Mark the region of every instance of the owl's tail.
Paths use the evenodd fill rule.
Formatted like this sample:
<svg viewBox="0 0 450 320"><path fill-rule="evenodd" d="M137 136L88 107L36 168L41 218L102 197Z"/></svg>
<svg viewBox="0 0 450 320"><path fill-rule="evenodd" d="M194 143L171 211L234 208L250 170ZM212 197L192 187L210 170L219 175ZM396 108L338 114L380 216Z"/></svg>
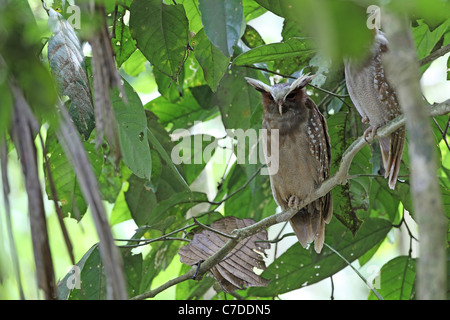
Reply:
<svg viewBox="0 0 450 320"><path fill-rule="evenodd" d="M379 141L384 166L385 170L385 178L389 178L388 183L390 188L394 189L398 177L402 155L404 147L406 135L406 131L404 127L402 127L395 131L388 137L380 138Z"/></svg>
<svg viewBox="0 0 450 320"><path fill-rule="evenodd" d="M314 248L317 253L320 253L322 249L325 237L325 224L329 223L332 217L333 207L331 193L329 193L323 197L316 200L303 208L291 218L290 223L301 245L305 247L310 243L314 241Z"/></svg>

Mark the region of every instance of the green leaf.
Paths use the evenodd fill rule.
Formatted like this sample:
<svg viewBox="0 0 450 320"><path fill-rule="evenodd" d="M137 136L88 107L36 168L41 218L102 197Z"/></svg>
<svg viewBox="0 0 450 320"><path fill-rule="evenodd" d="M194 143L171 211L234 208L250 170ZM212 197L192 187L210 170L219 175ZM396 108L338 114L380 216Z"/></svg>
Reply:
<svg viewBox="0 0 450 320"><path fill-rule="evenodd" d="M59 299L78 300L102 300L106 299L106 278L104 272L104 268L98 244L97 243L84 254L82 258L63 279L58 286L58 295ZM122 254L127 285L128 295L133 296L139 293L141 283L142 265L142 254L133 254L129 251L122 250ZM79 285L78 289L75 285Z"/></svg>
<svg viewBox="0 0 450 320"><path fill-rule="evenodd" d="M184 68L179 76L178 83L176 83L171 79L166 76L157 69L153 67L152 71L158 88L158 92L166 99L171 102L175 102L181 98L183 92Z"/></svg>
<svg viewBox="0 0 450 320"><path fill-rule="evenodd" d="M0 105L2 106L0 109L0 139L4 138L3 137L4 133L8 132L11 124L12 114L12 106L13 102L9 86L7 81L4 81L0 76Z"/></svg>
<svg viewBox="0 0 450 320"><path fill-rule="evenodd" d="M159 97L151 101L145 105L145 109L151 110L158 118L158 122L164 126L171 124L171 130L191 127L195 121L201 121L206 119L215 114L217 109L212 108L213 106L208 106L209 110L204 108L197 101L189 90L185 89L182 96L179 100L172 102L163 97Z"/></svg>
<svg viewBox="0 0 450 320"><path fill-rule="evenodd" d="M128 179L129 185L128 189L124 195L130 212L133 219L138 226L146 225L149 219L151 212L157 203L157 199L155 194L145 180L141 179L134 175L133 175Z"/></svg>
<svg viewBox="0 0 450 320"><path fill-rule="evenodd" d="M312 248L306 249L302 248L300 244L296 243L272 263L267 270L263 272L261 276L267 279L272 279L271 283L265 288L251 288L249 294L253 296L273 296L316 283L334 274L347 266L346 262L325 246L320 254L316 254ZM358 258L385 238L392 226L390 222L383 219L367 219L358 232L355 237L345 230L344 226L334 219L326 227L326 237L325 242L336 250L349 261L351 262Z"/></svg>
<svg viewBox="0 0 450 320"><path fill-rule="evenodd" d="M186 14L187 17L189 21L189 30L192 32L196 33L201 29L203 28L201 20L201 16L199 8L198 0L180 0L182 1L177 1L177 3L183 4Z"/></svg>
<svg viewBox="0 0 450 320"><path fill-rule="evenodd" d="M204 277L200 280L196 281L184 281L180 283L176 286L176 300L201 300L206 291L210 289L216 281L213 277ZM180 275L188 272L192 267L183 263L180 269Z"/></svg>
<svg viewBox="0 0 450 320"><path fill-rule="evenodd" d="M215 153L215 150L218 145L218 141L212 136L204 134L199 135L185 136L181 138L179 143L176 145L171 154L172 160L177 160L177 164L183 163L187 183L190 184L194 181L203 170L207 163Z"/></svg>
<svg viewBox="0 0 450 320"><path fill-rule="evenodd" d="M127 220L132 219L132 216L129 208L126 201L125 194L129 184L127 182L123 184L123 187L116 199L114 206L112 210L110 219L110 223L112 226L119 223Z"/></svg>
<svg viewBox="0 0 450 320"><path fill-rule="evenodd" d="M70 216L79 222L86 212L87 206L78 182L75 176L72 165L67 159L64 150L58 141L53 130L49 130L47 134L45 145L52 175L53 181L57 192L58 198L62 211L65 216ZM99 156L94 144L93 137L89 141L82 143L85 149L92 166L95 175L99 177L102 171L102 160ZM44 169L46 184L46 192L50 200L53 198L50 186L50 182L48 173L44 165Z"/></svg>
<svg viewBox="0 0 450 320"><path fill-rule="evenodd" d="M245 19L247 22L256 18L267 12L268 11L253 0L243 0L243 11Z"/></svg>
<svg viewBox="0 0 450 320"><path fill-rule="evenodd" d="M214 1L199 1L199 10L200 8L202 22L206 35L210 40L225 56L230 57L233 53L233 47L237 42L241 36L243 23L244 22L242 0L218 0Z"/></svg>
<svg viewBox="0 0 450 320"><path fill-rule="evenodd" d="M197 60L201 66L203 70L204 77L206 81L210 87L212 91L216 91L219 82L222 78L227 70L230 58L225 56L222 52L213 45L205 35L204 28L194 37L194 53Z"/></svg>
<svg viewBox="0 0 450 320"><path fill-rule="evenodd" d="M261 36L256 29L249 25L246 25L246 28L242 38L242 40L245 44L247 46L250 48L254 48L260 46L265 45L265 43Z"/></svg>
<svg viewBox="0 0 450 320"><path fill-rule="evenodd" d="M417 21L418 25L412 29L414 39L416 46L417 55L419 60L429 55L443 35L444 35L450 26L450 19L448 19L438 27L432 31L430 31L429 26L422 20Z"/></svg>
<svg viewBox="0 0 450 320"><path fill-rule="evenodd" d="M239 128L245 130L252 128L257 124L260 125L262 117L253 118L254 113L259 112L262 110L260 93L259 93L245 81L244 77L258 78L259 71L249 69L236 67L231 67L222 80L221 85L218 89L213 98L213 103L220 108L222 119L226 129L235 129Z"/></svg>
<svg viewBox="0 0 450 320"><path fill-rule="evenodd" d="M119 90L115 88L111 99L113 107L118 124L119 137L121 152L123 157L123 161L134 174L141 178L150 180L152 168L152 161L147 136L147 123L145 113L140 98L128 83L124 81L123 86L128 100L128 104L124 103L119 93Z"/></svg>
<svg viewBox="0 0 450 320"><path fill-rule="evenodd" d="M68 300L102 300L106 299L106 278L104 272L104 268L100 253L97 243L85 254L81 260L83 262L78 266L81 270L80 277L80 289L72 289L68 297Z"/></svg>
<svg viewBox="0 0 450 320"><path fill-rule="evenodd" d="M188 204L183 208L186 210L200 202L204 202L209 201L205 193L185 191L186 192L176 193L169 198L158 203L158 205L152 210L147 224L151 226L156 224L162 221L164 217L164 213L171 208L177 205L182 204ZM164 230L167 226L163 226L158 228Z"/></svg>
<svg viewBox="0 0 450 320"><path fill-rule="evenodd" d="M371 38L371 30L366 27L366 23L367 15L365 11L367 7L351 1L341 1L327 0L323 1L305 0L255 0L262 6L278 15L294 22L316 39L318 43L325 55L335 58L337 61L348 55L357 56L361 54L367 47Z"/></svg>
<svg viewBox="0 0 450 320"><path fill-rule="evenodd" d="M190 190L189 186L182 175L174 164L166 151L158 140L148 128L149 138L149 140L153 147L157 150L161 157L166 163L171 170L174 175L183 186L188 190Z"/></svg>
<svg viewBox="0 0 450 320"><path fill-rule="evenodd" d="M122 6L118 6L118 13L116 18L115 29L115 33L112 39L112 43L116 62L119 68L133 53L136 49L136 45L134 40L131 36L129 28L124 22L124 17L126 10Z"/></svg>
<svg viewBox="0 0 450 320"><path fill-rule="evenodd" d="M269 44L260 46L243 53L236 57L233 61L233 65L248 65L256 63L271 61L307 55L312 55L314 52L308 39L296 38L290 38L284 42L276 43Z"/></svg>
<svg viewBox="0 0 450 320"><path fill-rule="evenodd" d="M407 256L399 256L389 261L381 268L380 277L379 279L375 279L374 285L378 292L385 300L410 300L414 293L414 285L416 273L416 259L413 259ZM370 301L377 299L372 291L369 296ZM376 284L379 284L379 288L376 288Z"/></svg>
<svg viewBox="0 0 450 320"><path fill-rule="evenodd" d="M133 77L138 77L140 73L145 71L146 68L145 65L147 61L146 57L144 56L140 50L135 50L131 55L122 65L122 69L129 75Z"/></svg>
<svg viewBox="0 0 450 320"><path fill-rule="evenodd" d="M189 38L188 22L183 5L167 5L158 0L134 0L131 5L130 24L131 34L137 43L137 46L152 64L156 68L169 77L176 81L184 62Z"/></svg>

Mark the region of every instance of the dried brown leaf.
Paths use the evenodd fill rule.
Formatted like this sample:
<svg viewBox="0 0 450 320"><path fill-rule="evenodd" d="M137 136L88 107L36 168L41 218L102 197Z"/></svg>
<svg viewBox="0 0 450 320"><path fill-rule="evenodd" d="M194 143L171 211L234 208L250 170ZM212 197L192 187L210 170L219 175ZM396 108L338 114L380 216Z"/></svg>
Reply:
<svg viewBox="0 0 450 320"><path fill-rule="evenodd" d="M248 287L259 286L266 286L270 281L261 277L254 272L254 268L263 269L267 269L263 259L264 251L270 247L269 243L263 241L267 239L267 231L262 231L241 241L221 262L212 267L210 271L218 282L226 292L230 292ZM181 262L190 265L194 265L205 260L222 248L229 239L225 236L210 230L204 230L194 235L193 240L187 245L181 248L179 252ZM254 219L240 219L233 217L225 217L212 223L211 228L225 234L230 234L235 229L243 228L251 225L255 223Z"/></svg>

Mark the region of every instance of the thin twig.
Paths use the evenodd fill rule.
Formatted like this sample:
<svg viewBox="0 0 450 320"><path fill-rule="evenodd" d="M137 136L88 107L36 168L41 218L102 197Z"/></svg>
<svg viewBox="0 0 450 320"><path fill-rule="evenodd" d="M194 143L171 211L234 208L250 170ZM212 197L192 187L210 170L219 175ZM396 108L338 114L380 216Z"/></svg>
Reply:
<svg viewBox="0 0 450 320"><path fill-rule="evenodd" d="M159 237L161 238L152 239L148 239L142 243L136 244L122 245L118 245L119 248L134 248L150 244L150 243L158 241L173 241L173 240L190 242L190 240L186 238L174 237ZM134 240L136 239L116 239L114 240L119 241Z"/></svg>
<svg viewBox="0 0 450 320"><path fill-rule="evenodd" d="M196 225L197 224L193 223L173 231L172 231L157 238L149 239L113 239L116 241L141 242L137 245L134 246L136 247L146 245L153 242L157 241L168 240L170 237L172 235L190 228L196 226ZM131 247L134 245L122 245L124 246L119 246L122 247ZM190 240L186 239L184 240L188 241Z"/></svg>
<svg viewBox="0 0 450 320"><path fill-rule="evenodd" d="M384 300L383 298L376 290L362 275L349 261L336 250L326 243L323 244L326 246L343 260L347 263L362 280L366 283L369 288L375 295L379 300Z"/></svg>
<svg viewBox="0 0 450 320"><path fill-rule="evenodd" d="M412 233L407 223L406 224L405 215L405 210L403 207L403 213L402 218L399 224L393 224L393 227L398 228L399 228L404 224L411 239L415 239L418 243L419 241Z"/></svg>
<svg viewBox="0 0 450 320"><path fill-rule="evenodd" d="M203 228L220 235L230 239L235 239L235 236L233 236L215 229L201 223L195 218L193 218L195 224Z"/></svg>
<svg viewBox="0 0 450 320"><path fill-rule="evenodd" d="M436 50L426 57L420 60L419 61L419 65L422 66L426 65L427 63L431 62L436 59L450 52L450 44L447 45Z"/></svg>

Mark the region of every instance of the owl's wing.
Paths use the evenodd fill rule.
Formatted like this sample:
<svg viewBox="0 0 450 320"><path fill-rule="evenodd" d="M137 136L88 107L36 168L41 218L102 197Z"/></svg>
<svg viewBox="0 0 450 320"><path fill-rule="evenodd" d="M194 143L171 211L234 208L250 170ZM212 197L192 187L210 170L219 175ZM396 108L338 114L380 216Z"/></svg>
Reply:
<svg viewBox="0 0 450 320"><path fill-rule="evenodd" d="M326 121L324 117L320 112L314 102L313 101L312 116L309 121L313 130L310 141L310 147L314 156L319 163L318 165L319 173L319 179L318 183L320 184L328 178L330 174L331 156L331 146ZM327 224L331 220L332 211L331 194L328 194L319 200L323 200L323 208L322 217Z"/></svg>
<svg viewBox="0 0 450 320"><path fill-rule="evenodd" d="M328 194L310 203L291 219L291 225L297 236L301 244L304 246L314 240L315 252L320 253L323 246L325 234L325 224L329 223L332 216L333 207L331 193ZM320 185L324 181L329 177L330 173L331 151L331 146L325 119L312 100L308 96L306 103L310 108L311 113L307 125L307 132L309 139L309 145L310 151L316 161L314 168L317 172L317 179L316 183Z"/></svg>

